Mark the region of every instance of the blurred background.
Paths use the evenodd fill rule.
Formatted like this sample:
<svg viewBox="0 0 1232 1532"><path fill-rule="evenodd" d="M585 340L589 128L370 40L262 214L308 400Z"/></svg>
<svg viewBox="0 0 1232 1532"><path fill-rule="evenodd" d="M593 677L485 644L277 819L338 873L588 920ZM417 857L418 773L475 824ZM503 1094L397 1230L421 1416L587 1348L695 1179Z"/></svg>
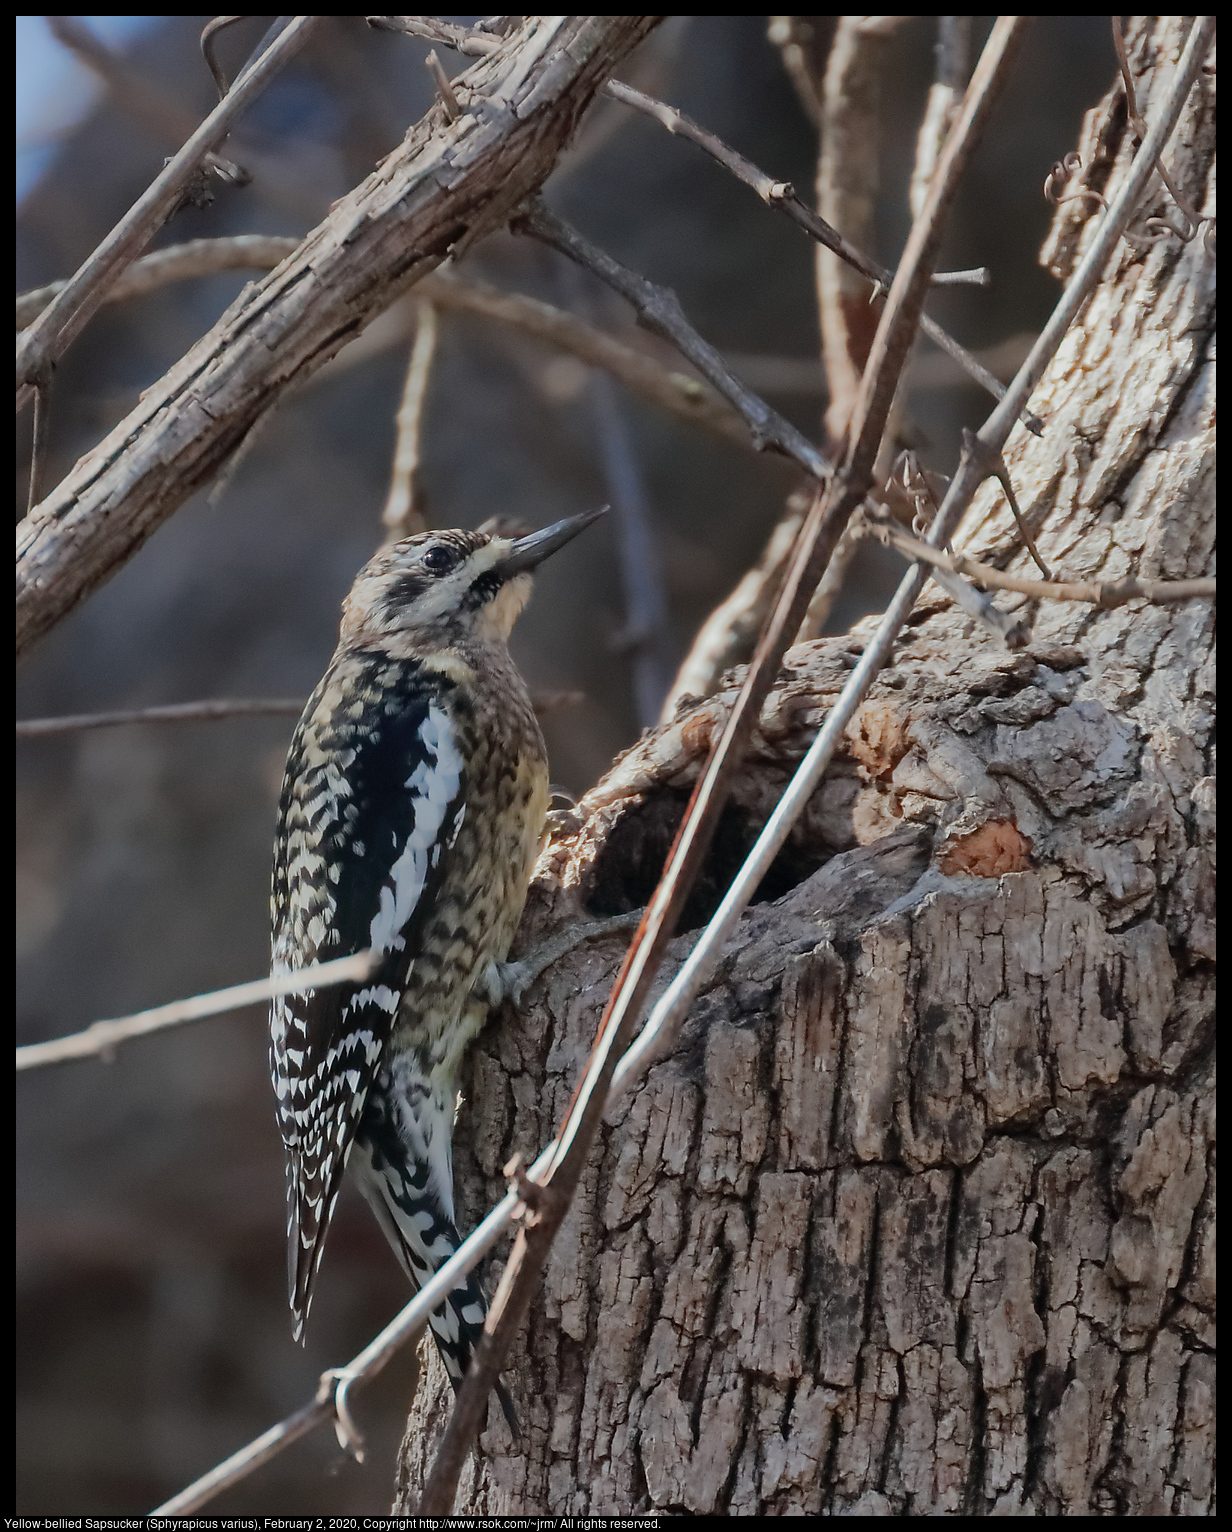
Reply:
<svg viewBox="0 0 1232 1532"><path fill-rule="evenodd" d="M254 1008L125 1046L113 1063L80 1062L18 1078L18 1513L145 1512L312 1396L320 1372L353 1356L406 1301L405 1283L368 1212L348 1189L340 1201L305 1348L292 1344L284 1283L282 1162L266 1071L264 1014ZM555 781L580 794L638 734L702 620L758 556L798 478L794 470L656 412L570 359L496 324L442 312L423 429L420 488L431 525L473 527L496 513L536 526L618 496L640 514L639 586L627 589L612 516L546 566L513 646L533 689L584 694L544 719ZM261 974L266 967L270 844L290 717L115 728L19 742L17 760L17 1040L21 1044ZM378 544L410 337L338 362L279 406L214 497L201 493L25 661L17 677L19 719L215 697L306 696L327 663L350 579ZM619 259L677 291L691 320L744 378L816 440L824 410L812 242L691 146L614 103L598 104L546 189L549 202ZM17 291L70 275L217 99L198 45L202 16L55 19L18 17ZM303 235L392 148L433 99L423 44L339 17L276 79L221 151L253 172L251 184L176 214L151 248L226 234ZM951 221L943 266L989 266L993 287L940 292L931 311L1007 378L1055 301L1056 284L1035 262L1051 214L1040 185L1114 75L1106 17L1037 19ZM623 71L804 192L814 184L818 141L760 17L688 17L666 22ZM189 281L100 311L56 370L45 485L54 484L212 324L251 273ZM214 1504L218 1513L380 1513L388 1508L410 1364L397 1362L356 1400L370 1452L360 1467L320 1430ZM876 257L892 265L909 228L906 189L933 65L936 17L906 23L890 41L882 97ZM467 255L458 272L569 308L665 359L611 294L540 246L502 233ZM951 471L961 428L984 419L985 400L925 350L915 364L904 429L927 465ZM884 603L902 568L892 553L862 547L829 625L837 632ZM218 53L233 75L271 18L250 18L222 35ZM26 507L30 413L18 420L18 516ZM809 18L822 57L831 18ZM654 618L638 649L630 614Z"/></svg>

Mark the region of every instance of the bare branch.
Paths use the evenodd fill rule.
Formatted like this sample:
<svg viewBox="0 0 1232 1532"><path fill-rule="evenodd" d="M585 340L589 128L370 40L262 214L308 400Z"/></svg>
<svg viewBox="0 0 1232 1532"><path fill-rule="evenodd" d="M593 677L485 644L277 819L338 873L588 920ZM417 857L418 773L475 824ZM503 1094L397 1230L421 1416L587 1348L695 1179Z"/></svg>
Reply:
<svg viewBox="0 0 1232 1532"><path fill-rule="evenodd" d="M237 716L277 716L298 717L303 711L305 699L215 699L137 709L16 721L17 739L44 737L99 728L134 724L212 721ZM532 705L538 717L578 704L584 700L584 694L570 690L552 690L532 694Z"/></svg>
<svg viewBox="0 0 1232 1532"><path fill-rule="evenodd" d="M403 394L396 421L396 440L390 487L382 516L388 540L409 536L426 528L416 477L420 463L422 420L430 371L436 348L437 332L436 308L430 300L422 297L416 305L416 333L409 360Z"/></svg>
<svg viewBox="0 0 1232 1532"><path fill-rule="evenodd" d="M214 80L220 100L224 98L229 87L225 73L216 55L216 40L219 34L244 18L240 16L219 16L208 22L200 34L199 43L203 57Z"/></svg>
<svg viewBox="0 0 1232 1532"><path fill-rule="evenodd" d="M75 16L47 16L47 23L53 35L108 86L116 102L158 140L178 145L193 135L199 125L195 115L151 85ZM201 158L201 165L231 184L242 185L248 181L247 172L230 160L209 151ZM226 92L220 90L220 101Z"/></svg>
<svg viewBox="0 0 1232 1532"><path fill-rule="evenodd" d="M292 237L253 235L240 235L214 239L201 239L167 247L141 257L123 271L101 300L105 305L144 295L170 284L231 270L271 269L296 250L301 241ZM67 285L67 280L60 280L18 295L16 302L16 328L20 330L33 322Z"/></svg>
<svg viewBox="0 0 1232 1532"><path fill-rule="evenodd" d="M16 1067L18 1071L97 1055L109 1061L119 1044L146 1034L270 1000L277 997L367 979L382 959L381 952L365 951L355 955L180 1000L117 1019L97 1021L83 1031L46 1042L16 1048Z"/></svg>
<svg viewBox="0 0 1232 1532"><path fill-rule="evenodd" d="M1149 581L1131 577L1109 582L1067 582L1059 578L1043 581L1005 573L961 553L949 553L904 533L892 520L865 513L864 525L869 535L913 560L926 562L938 569L969 577L984 586L1016 592L1038 599L1091 603L1108 610L1134 600L1163 603L1216 597L1215 578L1172 581Z"/></svg>
<svg viewBox="0 0 1232 1532"><path fill-rule="evenodd" d="M793 460L818 480L828 476L834 465L792 425L738 381L715 349L705 342L688 321L674 293L623 266L536 200L514 222L515 229L532 235L594 273L634 306L639 320L648 329L673 343L745 420L758 451L773 450Z"/></svg>
<svg viewBox="0 0 1232 1532"><path fill-rule="evenodd" d="M325 19L318 17L296 17L253 65L246 68L228 93L144 193L24 335L18 347L17 364L18 408L24 403L33 385L41 380L101 304L104 292L164 224L208 153L223 139L235 120L267 86Z"/></svg>
<svg viewBox="0 0 1232 1532"><path fill-rule="evenodd" d="M298 716L303 711L304 699L215 699L134 709L16 721L16 738L36 738L113 726L144 723L193 722L240 716Z"/></svg>
<svg viewBox="0 0 1232 1532"><path fill-rule="evenodd" d="M926 207L914 225L884 311L855 410L851 444L842 467L806 518L795 554L740 695L698 781L661 878L624 961L601 1020L595 1044L561 1130L550 1172L535 1178L559 1195L537 1211L517 1238L489 1313L484 1336L464 1381L421 1500L420 1514L448 1514L453 1508L459 1474L516 1329L521 1324L603 1114L615 1065L628 1041L727 797L731 774L743 754L754 723L814 589L846 523L866 491L891 400L916 328L949 206L1005 76L1024 23L1003 18L996 23L933 182Z"/></svg>
<svg viewBox="0 0 1232 1532"><path fill-rule="evenodd" d="M888 290L894 274L850 244L802 201L789 182L776 181L677 110L613 80L605 88L604 93L657 119L670 131L688 139L713 156L768 203L776 207L870 281L876 290ZM1004 385L927 314L920 320L923 333L946 353L975 381L997 400L1003 397ZM985 286L989 275L984 267L969 271L944 274L933 280L944 283L976 281ZM1032 414L1023 421L1039 435L1043 424Z"/></svg>
<svg viewBox="0 0 1232 1532"><path fill-rule="evenodd" d="M779 182L675 108L614 79L605 85L603 94L654 119L674 135L695 143L759 196L765 204L780 211L875 286L888 288L894 274L865 254L804 203L789 182ZM934 274L933 286L991 285L989 269L981 267Z"/></svg>
<svg viewBox="0 0 1232 1532"><path fill-rule="evenodd" d="M246 290L208 333L75 468L19 528L18 651L24 651L117 570L194 490L209 481L262 414L292 385L311 375L371 320L442 261L503 224L547 176L593 93L622 57L654 27L655 17L581 18L526 18L499 49L451 81L467 115L450 125L435 107L361 185L351 192L270 277ZM80 284L76 277L28 333L37 333ZM226 107L250 79L246 73L228 95Z"/></svg>
<svg viewBox="0 0 1232 1532"><path fill-rule="evenodd" d="M334 1390L326 1373L322 1378L316 1399L264 1433L253 1442L150 1513L154 1517L186 1514L206 1504L225 1489L245 1478L284 1449L326 1422L336 1418Z"/></svg>

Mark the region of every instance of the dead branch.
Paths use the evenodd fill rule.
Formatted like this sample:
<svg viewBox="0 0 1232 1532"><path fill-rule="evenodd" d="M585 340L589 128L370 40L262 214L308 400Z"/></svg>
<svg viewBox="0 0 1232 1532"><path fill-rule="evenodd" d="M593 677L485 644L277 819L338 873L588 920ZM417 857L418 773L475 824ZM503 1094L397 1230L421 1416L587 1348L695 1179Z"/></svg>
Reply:
<svg viewBox="0 0 1232 1532"><path fill-rule="evenodd" d="M773 450L795 461L816 479L825 479L834 466L806 437L737 379L720 356L689 323L674 293L623 266L548 209L537 199L515 219L514 229L531 235L593 272L635 307L639 320L648 330L672 342L744 419L759 451Z"/></svg>
<svg viewBox="0 0 1232 1532"><path fill-rule="evenodd" d="M16 1067L18 1071L94 1056L109 1061L120 1044L146 1034L256 1004L262 1004L278 996L366 980L380 961L381 953L368 951L324 963L172 1002L122 1018L97 1021L82 1031L46 1042L16 1048Z"/></svg>
<svg viewBox="0 0 1232 1532"><path fill-rule="evenodd" d="M159 141L179 145L192 136L199 126L194 115L151 85L75 16L47 16L47 22L53 36L105 83L116 100ZM202 157L201 165L232 184L244 184L247 174L231 161L209 151Z"/></svg>
<svg viewBox="0 0 1232 1532"><path fill-rule="evenodd" d="M775 180L676 109L619 82L610 81L603 93L660 121L664 127L698 145L754 191L770 206L778 209L872 284L874 293L888 291L894 273L867 256L816 213L811 210L789 183ZM937 322L925 315L920 324L925 334L994 398L1002 398L1005 387L981 362L948 334ZM989 276L984 267L971 270L937 274L935 285L986 284ZM1032 430L1043 430L1035 416L1027 417ZM861 293L861 305L869 294Z"/></svg>
<svg viewBox="0 0 1232 1532"><path fill-rule="evenodd" d="M594 92L615 66L655 25L655 17L526 19L495 51L451 82L467 113L453 124L435 107L368 179L347 196L270 276L244 292L209 332L23 522L18 533L18 654L22 653L121 566L189 495L212 477L259 418L291 386L315 372L367 323L436 266L498 227L544 180ZM78 299L96 263L114 271L118 258L92 259L31 329L26 355L34 358L66 312L78 313ZM223 112L253 76L244 75L218 110ZM274 46L287 46L293 27Z"/></svg>
<svg viewBox="0 0 1232 1532"><path fill-rule="evenodd" d="M211 721L238 716L275 716L298 717L304 708L305 699L216 699L135 709L16 721L17 739L44 737L99 728L137 724ZM584 701L584 694L573 690L550 690L533 692L531 699L535 714L541 717Z"/></svg>
<svg viewBox="0 0 1232 1532"><path fill-rule="evenodd" d="M421 455L422 422L429 377L437 341L437 311L430 299L421 297L416 306L416 328L402 397L396 420L396 439L390 486L382 515L388 541L408 536L427 528L417 478Z"/></svg>
<svg viewBox="0 0 1232 1532"><path fill-rule="evenodd" d="M1108 610L1134 600L1165 603L1201 598L1215 599L1217 582L1214 578L1172 581L1149 581L1132 577L1110 582L1067 582L1058 578L1042 581L1005 573L961 553L949 553L902 532L891 520L866 514L863 521L867 533L886 546L892 547L912 560L927 562L935 568L966 576L984 586L1016 592L1037 599L1090 603Z"/></svg>
<svg viewBox="0 0 1232 1532"><path fill-rule="evenodd" d="M16 721L17 739L46 737L66 733L128 724L203 721L239 716L299 716L304 706L304 699L215 699L134 709Z"/></svg>
<svg viewBox="0 0 1232 1532"><path fill-rule="evenodd" d="M254 235L239 235L216 239L201 239L167 247L141 257L124 270L102 298L103 305L141 296L170 284L231 270L269 270L295 251L301 241L291 237ZM67 280L63 279L18 295L16 302L16 327L19 331L32 323L67 285Z"/></svg>

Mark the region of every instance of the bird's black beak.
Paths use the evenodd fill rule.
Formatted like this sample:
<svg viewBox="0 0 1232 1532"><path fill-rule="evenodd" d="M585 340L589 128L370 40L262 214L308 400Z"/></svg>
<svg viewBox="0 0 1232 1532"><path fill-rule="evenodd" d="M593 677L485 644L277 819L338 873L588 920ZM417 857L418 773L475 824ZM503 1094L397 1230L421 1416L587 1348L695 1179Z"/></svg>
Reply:
<svg viewBox="0 0 1232 1532"><path fill-rule="evenodd" d="M545 528L515 540L499 567L502 574L506 579L519 573L533 570L548 557L607 512L608 506L604 507L561 520Z"/></svg>

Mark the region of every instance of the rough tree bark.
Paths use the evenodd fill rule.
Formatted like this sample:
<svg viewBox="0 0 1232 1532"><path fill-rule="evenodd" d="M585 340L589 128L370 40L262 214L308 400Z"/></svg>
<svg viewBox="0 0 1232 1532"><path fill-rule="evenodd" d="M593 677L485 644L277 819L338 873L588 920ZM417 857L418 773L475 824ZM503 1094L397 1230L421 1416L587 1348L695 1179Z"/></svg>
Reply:
<svg viewBox="0 0 1232 1532"><path fill-rule="evenodd" d="M849 740L681 1041L598 1144L509 1377L525 1435L516 1445L494 1409L456 1507L465 1512L1207 1513L1213 1510L1214 1236L1213 1162L1214 624L1210 601L1110 610L1045 602L1026 651L999 650L932 589L849 734ZM1048 561L1075 579L1184 578L1214 573L1213 262L1200 237L1120 252L1032 403L1048 421L1043 440L1016 432L1008 459L1020 502ZM537 985L524 1012L497 1017L472 1056L455 1152L465 1216L474 1217L504 1190L500 1169L514 1150L533 1156L561 1117L621 953L615 941L580 950ZM644 901L712 731L740 684L735 671L719 693L643 739L554 831L539 870L522 939L575 913L630 908ZM697 925L807 744L861 646L861 629L791 650L687 926ZM1203 74L1166 156L1185 193L1213 215L1214 71ZM412 1508L444 1410L448 1385L429 1357L399 1463L398 1508ZM1133 150L1119 89L1089 116L1082 149L1094 185L1120 176ZM1144 110L1165 85L1186 28L1164 17L1131 28L1131 53ZM975 510L974 551L1001 566L1027 570L1001 494L987 487ZM1088 201L1063 206L1044 258L1063 275L1083 240Z"/></svg>

